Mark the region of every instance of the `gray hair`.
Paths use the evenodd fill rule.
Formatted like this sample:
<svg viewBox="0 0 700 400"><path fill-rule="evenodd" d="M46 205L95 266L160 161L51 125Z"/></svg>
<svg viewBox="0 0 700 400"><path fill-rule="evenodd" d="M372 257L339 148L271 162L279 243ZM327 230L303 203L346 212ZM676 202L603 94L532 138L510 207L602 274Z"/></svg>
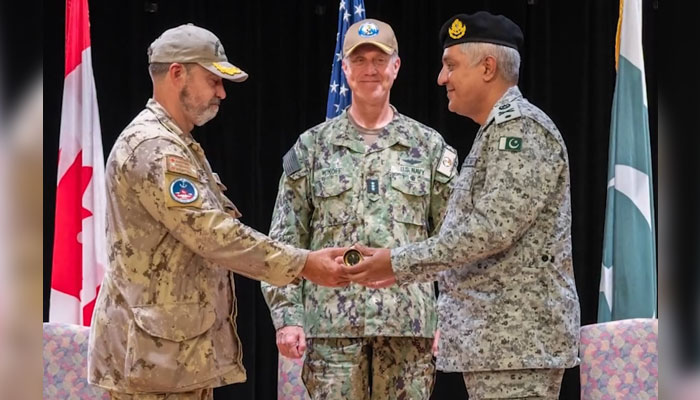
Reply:
<svg viewBox="0 0 700 400"><path fill-rule="evenodd" d="M168 71L172 63L152 63L148 65L148 70L152 80L164 76ZM181 64L184 65L187 72L189 72L193 64L189 63L185 63Z"/></svg>
<svg viewBox="0 0 700 400"><path fill-rule="evenodd" d="M519 78L520 56L517 50L513 48L501 45L483 42L468 42L459 44L461 51L472 59L472 67L484 60L487 56L491 56L496 59L500 76L509 83L517 84Z"/></svg>

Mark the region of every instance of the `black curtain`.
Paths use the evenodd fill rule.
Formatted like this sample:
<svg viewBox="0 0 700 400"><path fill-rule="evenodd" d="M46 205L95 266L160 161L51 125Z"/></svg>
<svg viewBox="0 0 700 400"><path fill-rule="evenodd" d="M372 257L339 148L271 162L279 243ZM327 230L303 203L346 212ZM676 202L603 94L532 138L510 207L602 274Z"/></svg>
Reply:
<svg viewBox="0 0 700 400"><path fill-rule="evenodd" d="M188 21L211 30L221 39L230 60L251 75L244 84L226 84L227 96L216 119L193 132L204 148L212 165L229 189L227 193L243 214L241 221L263 232L268 232L283 156L302 131L323 121L337 27L338 0L258 1L91 1L90 8L93 63L99 107L105 159L120 131L144 106L151 92L146 53L147 46L164 30ZM541 0L484 1L394 1L365 0L366 16L390 22L397 35L402 66L392 91L391 101L401 112L437 129L465 158L478 127L475 123L447 111L445 91L436 84L442 50L437 38L440 25L454 14L484 10L508 16L524 29L525 39L520 85L523 94L547 113L560 128L569 150L572 186L574 267L582 311L582 325L596 322L607 177L607 156L611 105L615 80L614 46L619 2L607 0L571 1ZM46 2L44 54L45 147L44 196L45 231L44 246L44 321L48 315L58 139L63 78L64 29L64 1ZM249 381L215 390L215 398L276 399L276 350L272 322L256 281L236 276L239 305L238 328ZM644 43L653 162L656 167L657 132L656 37L656 1L644 1ZM438 374L433 399L459 398L466 392L460 374ZM566 372L561 399L579 399L578 368Z"/></svg>

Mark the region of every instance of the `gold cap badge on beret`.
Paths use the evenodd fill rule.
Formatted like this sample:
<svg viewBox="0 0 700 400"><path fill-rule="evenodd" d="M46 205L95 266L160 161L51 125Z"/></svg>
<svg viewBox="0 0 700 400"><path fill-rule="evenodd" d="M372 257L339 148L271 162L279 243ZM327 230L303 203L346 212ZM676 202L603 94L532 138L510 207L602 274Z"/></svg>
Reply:
<svg viewBox="0 0 700 400"><path fill-rule="evenodd" d="M363 256L362 255L358 250L351 248L347 250L346 250L343 256L343 261L346 266L351 266L355 265L359 263L363 260Z"/></svg>
<svg viewBox="0 0 700 400"><path fill-rule="evenodd" d="M466 31L466 27L462 22L460 19L456 18L453 22L448 31L449 36L453 39L458 39L464 36L464 35Z"/></svg>
<svg viewBox="0 0 700 400"><path fill-rule="evenodd" d="M522 31L518 25L503 15L495 15L482 10L473 14L458 14L451 17L444 23L440 30L439 39L444 49L457 44L473 42L489 43L513 48L519 52L522 50L524 39ZM466 34L467 26L469 29L469 35Z"/></svg>

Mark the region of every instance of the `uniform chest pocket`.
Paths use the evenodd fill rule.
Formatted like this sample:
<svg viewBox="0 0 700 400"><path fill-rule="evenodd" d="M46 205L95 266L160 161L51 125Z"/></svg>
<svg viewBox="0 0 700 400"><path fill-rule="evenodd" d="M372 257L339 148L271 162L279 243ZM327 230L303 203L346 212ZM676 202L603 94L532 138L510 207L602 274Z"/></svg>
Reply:
<svg viewBox="0 0 700 400"><path fill-rule="evenodd" d="M313 186L315 209L315 213L314 222L323 226L344 224L354 219L354 209L355 203L352 197L352 191L353 183L347 175L334 175L314 180Z"/></svg>
<svg viewBox="0 0 700 400"><path fill-rule="evenodd" d="M347 177L343 175L336 175L314 180L314 195L323 199L338 196L352 188L352 181Z"/></svg>
<svg viewBox="0 0 700 400"><path fill-rule="evenodd" d="M131 389L145 392L178 391L172 389L181 389L209 379L217 369L218 362L214 348L213 334L210 330L216 321L216 314L212 305L208 303L174 303L138 306L132 308L134 318L128 329L125 364L126 370L125 379ZM194 357L198 355L209 354L213 357Z"/></svg>
<svg viewBox="0 0 700 400"><path fill-rule="evenodd" d="M427 200L430 189L430 179L420 175L400 173L395 172L391 174L392 198L395 200L392 205L392 214L395 221L417 225L426 226L426 212Z"/></svg>

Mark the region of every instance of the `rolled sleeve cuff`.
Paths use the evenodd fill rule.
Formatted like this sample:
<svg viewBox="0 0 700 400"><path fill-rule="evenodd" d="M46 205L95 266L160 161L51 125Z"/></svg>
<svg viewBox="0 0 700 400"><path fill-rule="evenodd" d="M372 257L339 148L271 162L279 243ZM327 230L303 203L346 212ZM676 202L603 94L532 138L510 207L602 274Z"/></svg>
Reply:
<svg viewBox="0 0 700 400"><path fill-rule="evenodd" d="M276 330L278 330L286 326L303 326L303 321L304 317L303 307L293 307L293 308L278 312L272 314L273 324Z"/></svg>

